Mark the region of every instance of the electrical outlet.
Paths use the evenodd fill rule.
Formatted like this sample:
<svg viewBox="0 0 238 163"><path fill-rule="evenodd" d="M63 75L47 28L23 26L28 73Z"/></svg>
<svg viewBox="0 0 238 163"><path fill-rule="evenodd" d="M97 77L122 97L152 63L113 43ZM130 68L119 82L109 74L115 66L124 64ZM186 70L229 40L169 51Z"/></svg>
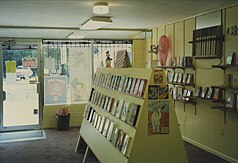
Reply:
<svg viewBox="0 0 238 163"><path fill-rule="evenodd" d="M33 114L36 115L38 114L38 109L33 109Z"/></svg>
<svg viewBox="0 0 238 163"><path fill-rule="evenodd" d="M219 135L222 136L224 135L224 129L223 128L219 128Z"/></svg>

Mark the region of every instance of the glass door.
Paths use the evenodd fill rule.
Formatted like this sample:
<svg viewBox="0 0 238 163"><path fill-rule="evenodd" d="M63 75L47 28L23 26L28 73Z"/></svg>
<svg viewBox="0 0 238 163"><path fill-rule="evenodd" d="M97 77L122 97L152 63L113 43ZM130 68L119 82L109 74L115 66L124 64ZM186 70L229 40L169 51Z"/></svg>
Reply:
<svg viewBox="0 0 238 163"><path fill-rule="evenodd" d="M39 108L40 104L39 87L39 66L38 62L40 53L40 43L18 42L10 41L2 43L0 56L1 58L1 83L0 90L2 94L0 101L1 125L0 130L3 131L23 130L30 129L35 129L40 127L40 112Z"/></svg>

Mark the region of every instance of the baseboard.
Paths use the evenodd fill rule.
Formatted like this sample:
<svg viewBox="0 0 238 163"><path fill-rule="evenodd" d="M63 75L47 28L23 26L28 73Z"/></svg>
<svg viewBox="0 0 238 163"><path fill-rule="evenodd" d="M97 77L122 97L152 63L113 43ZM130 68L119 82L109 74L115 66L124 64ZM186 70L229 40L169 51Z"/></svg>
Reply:
<svg viewBox="0 0 238 163"><path fill-rule="evenodd" d="M217 151L202 144L186 137L184 136L182 136L183 140L200 148L215 155L224 159L230 162L237 163L238 163L238 160L234 158L228 156L222 153Z"/></svg>

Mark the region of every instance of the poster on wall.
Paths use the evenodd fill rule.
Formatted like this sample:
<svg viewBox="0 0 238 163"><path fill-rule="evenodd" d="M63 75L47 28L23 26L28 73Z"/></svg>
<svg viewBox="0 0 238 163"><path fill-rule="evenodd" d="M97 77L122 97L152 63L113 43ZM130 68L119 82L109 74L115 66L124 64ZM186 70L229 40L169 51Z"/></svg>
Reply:
<svg viewBox="0 0 238 163"><path fill-rule="evenodd" d="M148 101L148 135L152 135L167 134L169 133L169 100L160 100L162 101L156 100L158 101Z"/></svg>
<svg viewBox="0 0 238 163"><path fill-rule="evenodd" d="M45 76L44 81L45 90L44 95L44 104L47 105L53 105L66 104L67 102L67 93L66 88L67 80L67 76Z"/></svg>
<svg viewBox="0 0 238 163"><path fill-rule="evenodd" d="M87 81L90 81L90 77L80 76L71 76L70 79L71 96L71 102L73 103L84 102L88 100L89 96L88 90L90 89L90 82Z"/></svg>
<svg viewBox="0 0 238 163"><path fill-rule="evenodd" d="M91 59L90 55L91 53L88 47L82 48L84 47L77 48L79 47L72 47L70 48L69 49L69 63L70 75L78 75L87 76L91 73L91 69L90 65L92 64L88 64L92 61L89 59Z"/></svg>
<svg viewBox="0 0 238 163"><path fill-rule="evenodd" d="M56 73L55 63L55 59L50 57L49 58L45 58L45 62L44 69L45 73L44 71L45 75L53 74L51 73Z"/></svg>

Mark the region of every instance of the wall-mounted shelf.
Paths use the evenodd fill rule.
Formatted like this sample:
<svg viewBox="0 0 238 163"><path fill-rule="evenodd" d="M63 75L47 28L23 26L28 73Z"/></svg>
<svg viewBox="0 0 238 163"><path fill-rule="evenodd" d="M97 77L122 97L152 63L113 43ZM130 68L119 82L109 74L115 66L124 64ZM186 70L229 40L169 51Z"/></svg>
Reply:
<svg viewBox="0 0 238 163"><path fill-rule="evenodd" d="M217 103L226 104L226 100L222 99L218 100L212 99L210 100L214 103Z"/></svg>
<svg viewBox="0 0 238 163"><path fill-rule="evenodd" d="M169 82L169 84L177 85L184 86L190 86L194 87L196 85L194 84L189 84L179 83L173 82Z"/></svg>
<svg viewBox="0 0 238 163"><path fill-rule="evenodd" d="M218 110L220 110L224 112L224 124L226 124L226 114L227 112L238 113L238 111L232 108L230 108L223 106L212 106L211 109Z"/></svg>
<svg viewBox="0 0 238 163"><path fill-rule="evenodd" d="M147 52L157 54L159 52L157 51L149 51Z"/></svg>
<svg viewBox="0 0 238 163"><path fill-rule="evenodd" d="M224 41L224 37L218 37L216 38L207 38L200 40L189 41L188 43L193 43L204 42L213 41L220 40Z"/></svg>
<svg viewBox="0 0 238 163"><path fill-rule="evenodd" d="M197 59L205 59L220 58L222 55L222 44L224 40L224 38L222 30L222 26L214 26L212 27L195 30L193 32L193 40L188 42L191 43L192 43L193 55L194 58Z"/></svg>
<svg viewBox="0 0 238 163"><path fill-rule="evenodd" d="M194 109L194 114L196 115L197 114L196 105L197 104L196 99L195 99L191 97L185 97L190 99L188 100L183 100L177 99L173 101L176 102L180 102L184 104L184 113L185 111L185 105L187 104L191 104L195 106Z"/></svg>
<svg viewBox="0 0 238 163"><path fill-rule="evenodd" d="M210 86L214 88L218 88L224 90L229 90L238 91L238 87L224 86Z"/></svg>
<svg viewBox="0 0 238 163"><path fill-rule="evenodd" d="M209 98L195 97L190 97L191 99L202 100L211 102L216 103L226 104L226 100L217 100Z"/></svg>
<svg viewBox="0 0 238 163"><path fill-rule="evenodd" d="M238 68L238 65L212 65L213 68L219 68L224 70L228 68Z"/></svg>
<svg viewBox="0 0 238 163"><path fill-rule="evenodd" d="M216 55L210 55L208 56L195 56L192 58L199 59L209 59L220 58Z"/></svg>
<svg viewBox="0 0 238 163"><path fill-rule="evenodd" d="M190 69L195 69L195 66L186 66L188 67L182 66L157 66L157 68L168 69L183 69L181 70Z"/></svg>
<svg viewBox="0 0 238 163"><path fill-rule="evenodd" d="M192 97L197 100L212 101L212 99L211 98L207 98L197 97Z"/></svg>
<svg viewBox="0 0 238 163"><path fill-rule="evenodd" d="M196 103L196 101L192 100L183 100L182 100L177 99L173 101L177 101L185 104L191 104L195 105ZM186 97L189 98L191 97Z"/></svg>
<svg viewBox="0 0 238 163"><path fill-rule="evenodd" d="M226 124L226 114L227 112L238 113L236 109L237 105L237 97L238 87L234 87L231 79L233 78L232 75L228 75L228 77L224 83L226 82L228 86L211 86L214 88L218 88L224 91L226 95L230 93L227 92L233 92L233 100L235 100L235 104L234 102L233 104L235 108L230 108L226 107L229 102L226 101L228 100L217 100L223 105L217 106L213 106L212 109L219 109L223 111L224 113L224 124ZM237 69L238 67L238 65L236 64L225 64L223 65L212 65L213 68L218 68L224 70L224 74L226 74L226 70L229 69ZM228 99L229 99L229 96L225 98Z"/></svg>
<svg viewBox="0 0 238 163"><path fill-rule="evenodd" d="M223 106L212 106L212 109L219 109L223 111L230 112L238 113L238 110L237 112L234 108L230 108Z"/></svg>

